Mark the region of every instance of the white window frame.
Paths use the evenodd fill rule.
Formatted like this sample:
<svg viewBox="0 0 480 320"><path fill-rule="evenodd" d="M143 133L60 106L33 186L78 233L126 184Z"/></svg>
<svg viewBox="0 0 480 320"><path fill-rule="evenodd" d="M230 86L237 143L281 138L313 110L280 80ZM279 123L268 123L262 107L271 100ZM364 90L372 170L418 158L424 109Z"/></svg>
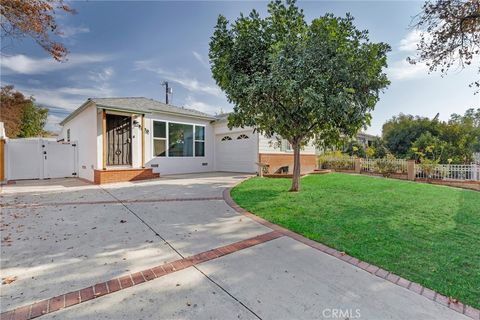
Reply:
<svg viewBox="0 0 480 320"><path fill-rule="evenodd" d="M159 119L152 119L152 129L151 150L152 158L160 158L158 159L167 158L206 158L206 136L207 134L206 129L206 125L192 123L175 121L170 121ZM169 123L177 124L186 125L191 125L193 128L193 149L192 147L193 152L192 156L169 156ZM166 156L156 156L154 150L154 139L161 140L166 140ZM166 138L154 138L154 122L164 122L166 125ZM204 142L204 156L195 156L195 143L196 141L200 142ZM196 126L204 128L204 140L195 140Z"/></svg>
<svg viewBox="0 0 480 320"><path fill-rule="evenodd" d="M155 158L164 158L168 157L168 122L160 120L153 120L152 122L152 143L151 141L152 149L152 156ZM155 137L154 134L155 133L154 128L154 123L153 121L158 122L164 122L166 127L165 128L165 138ZM165 156L158 156L155 154L154 143L155 140L161 140L165 141Z"/></svg>
<svg viewBox="0 0 480 320"><path fill-rule="evenodd" d="M194 157L203 158L205 157L206 149L205 150L206 127L203 125L194 125L193 132L193 151L193 155ZM202 156L196 156L196 152L195 145L196 142L203 142L203 147L204 145L203 151L204 149L204 155ZM197 140L196 137L196 127L203 127L203 129L204 135L203 140Z"/></svg>

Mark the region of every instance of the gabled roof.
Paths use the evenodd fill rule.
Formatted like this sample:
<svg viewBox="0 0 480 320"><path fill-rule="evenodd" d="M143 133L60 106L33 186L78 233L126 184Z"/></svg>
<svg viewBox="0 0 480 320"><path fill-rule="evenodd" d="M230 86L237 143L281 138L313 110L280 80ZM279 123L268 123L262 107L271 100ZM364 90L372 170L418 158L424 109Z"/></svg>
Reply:
<svg viewBox="0 0 480 320"><path fill-rule="evenodd" d="M186 116L189 117L200 118L210 120L216 120L215 116L192 109L170 105L151 99L143 97L123 97L121 98L90 98L61 122L60 125L63 125L72 119L90 105L90 103L94 103L98 108L102 108L120 111L143 113L155 113L155 112Z"/></svg>

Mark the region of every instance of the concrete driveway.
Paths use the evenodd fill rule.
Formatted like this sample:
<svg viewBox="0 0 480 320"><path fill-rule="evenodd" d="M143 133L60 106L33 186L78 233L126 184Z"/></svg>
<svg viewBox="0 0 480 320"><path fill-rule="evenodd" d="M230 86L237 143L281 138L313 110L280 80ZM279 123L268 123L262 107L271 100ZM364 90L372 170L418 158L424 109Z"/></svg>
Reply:
<svg viewBox="0 0 480 320"><path fill-rule="evenodd" d="M247 177L241 174L211 173L172 176L150 181L107 185L101 187L87 184L76 179L20 182L3 187L1 221L2 242L1 276L14 282L1 285L1 311L16 311L2 314L2 320L40 316L45 319L339 319L470 319L451 309L275 231L233 210L223 199L222 192Z"/></svg>

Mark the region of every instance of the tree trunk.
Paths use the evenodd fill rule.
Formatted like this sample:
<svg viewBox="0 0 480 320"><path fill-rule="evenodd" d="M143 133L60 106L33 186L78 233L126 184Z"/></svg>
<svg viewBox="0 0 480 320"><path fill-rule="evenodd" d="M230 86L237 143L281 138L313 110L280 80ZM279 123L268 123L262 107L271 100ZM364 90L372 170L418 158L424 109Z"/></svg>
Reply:
<svg viewBox="0 0 480 320"><path fill-rule="evenodd" d="M292 185L290 191L291 192L296 192L300 191L300 143L296 142L291 144L294 152L294 164L292 181Z"/></svg>

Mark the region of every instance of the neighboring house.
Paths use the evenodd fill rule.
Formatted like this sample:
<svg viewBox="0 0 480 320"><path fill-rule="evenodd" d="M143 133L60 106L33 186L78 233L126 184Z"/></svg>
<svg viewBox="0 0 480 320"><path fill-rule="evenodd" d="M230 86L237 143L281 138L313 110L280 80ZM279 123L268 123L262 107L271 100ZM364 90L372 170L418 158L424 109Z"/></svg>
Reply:
<svg viewBox="0 0 480 320"><path fill-rule="evenodd" d="M374 135L368 134L364 132L358 132L356 136L345 141L338 147L332 146L324 148L317 148L317 155L320 155L330 151L341 150L339 151L345 152L346 149L348 145L351 141L356 141L362 145L365 148L371 147L375 141L379 137Z"/></svg>
<svg viewBox="0 0 480 320"><path fill-rule="evenodd" d="M373 143L378 137L374 135L368 134L363 132L359 132L356 137L356 141L357 141L365 148L372 146Z"/></svg>
<svg viewBox="0 0 480 320"><path fill-rule="evenodd" d="M59 136L60 140L76 142L78 146L78 177L99 183L132 180L156 177L160 174L170 174L220 171L254 173L258 170L258 162L267 164L271 173L283 166L289 166L290 172L293 168L293 153L288 144L283 141L279 144L276 138L269 139L250 128L238 128L228 129L226 115L214 116L196 110L172 106L154 100L141 97L128 98L90 98L61 122L62 130ZM315 148L312 144L303 149L301 159L304 172L313 170L316 166Z"/></svg>

